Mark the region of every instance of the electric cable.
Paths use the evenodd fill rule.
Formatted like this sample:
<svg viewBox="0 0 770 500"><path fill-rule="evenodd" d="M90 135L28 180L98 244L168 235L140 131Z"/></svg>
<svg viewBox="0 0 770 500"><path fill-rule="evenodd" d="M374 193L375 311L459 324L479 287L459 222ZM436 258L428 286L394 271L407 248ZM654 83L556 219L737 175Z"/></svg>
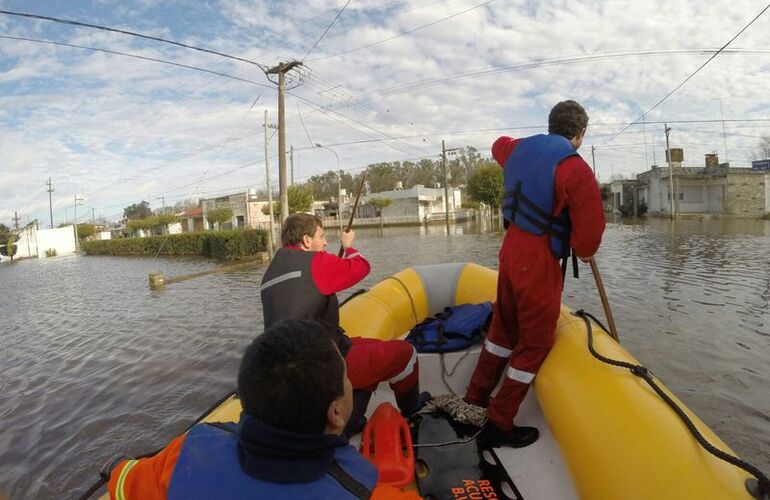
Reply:
<svg viewBox="0 0 770 500"><path fill-rule="evenodd" d="M770 4L768 4L750 21L736 34L729 40L693 72L650 108L636 119L633 123L643 119L648 114L659 106L697 74L723 51L736 39L745 31L770 8ZM611 138L602 144L606 144L610 142L627 130L632 125L628 125Z"/></svg>
<svg viewBox="0 0 770 500"><path fill-rule="evenodd" d="M481 7L485 6L492 3L497 0L488 0L486 1L464 10L437 20L432 22L404 32L394 36L351 49L335 54L311 59L311 61L315 61L324 60L337 57L369 48L408 35L435 25Z"/></svg>
<svg viewBox="0 0 770 500"><path fill-rule="evenodd" d="M326 28L318 39L313 46L309 49L305 55L301 60L303 62L317 46L337 20L347 7L350 4L351 0L347 0L345 4Z"/></svg>
<svg viewBox="0 0 770 500"><path fill-rule="evenodd" d="M62 24L95 29L127 35L160 42L202 52L220 56L226 58L243 62L254 65L265 71L269 68L267 66L244 58L208 49L182 43L162 38L131 31L77 21L48 16L4 10L0 10L0 14L54 22Z"/></svg>

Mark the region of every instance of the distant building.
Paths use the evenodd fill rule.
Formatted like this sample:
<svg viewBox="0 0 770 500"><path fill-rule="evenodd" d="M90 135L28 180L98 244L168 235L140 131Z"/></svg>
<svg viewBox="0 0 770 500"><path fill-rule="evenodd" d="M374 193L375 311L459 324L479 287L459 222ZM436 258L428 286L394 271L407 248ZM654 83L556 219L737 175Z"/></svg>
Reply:
<svg viewBox="0 0 770 500"><path fill-rule="evenodd" d="M214 229L213 225L209 223L207 217L208 213L217 208L230 208L233 212L233 217L230 221L221 225L220 229L251 228L267 229L269 224L269 215L264 214L262 209L269 204L266 200L260 201L257 199L256 190L252 188L245 192L233 194L207 199L201 199L201 207L202 211L200 218L204 229ZM193 225L197 217L197 214L193 218ZM189 221L187 230L189 231Z"/></svg>
<svg viewBox="0 0 770 500"><path fill-rule="evenodd" d="M682 167L680 161L672 162L673 176L669 176L669 168L653 166L650 170L637 175L636 193L638 202L645 202L650 213L671 213L671 184L673 184L673 201L675 214L719 214L750 217L770 212L770 171L758 169L730 167L729 163L720 164L716 154L706 154L704 167Z"/></svg>
<svg viewBox="0 0 770 500"><path fill-rule="evenodd" d="M631 206L634 202L634 192L637 185L637 180L614 180L610 183L609 190L610 197L606 200L605 211L616 213L619 213L626 205Z"/></svg>
<svg viewBox="0 0 770 500"><path fill-rule="evenodd" d="M390 205L382 209L382 216L392 222L430 222L434 220L443 220L448 207L450 218L458 220L467 218L468 214L462 208L462 197L461 190L456 188L450 188L448 205L443 188L427 188L422 185L417 185L409 189L398 189L376 193L371 193L362 198L365 202L375 198L388 199L392 200ZM376 209L370 204L366 203L360 207L357 216L361 218L377 217Z"/></svg>
<svg viewBox="0 0 770 500"><path fill-rule="evenodd" d="M186 211L179 215L179 219L181 226L183 232L195 232L204 231L205 228L203 216L203 209L200 205L199 207Z"/></svg>

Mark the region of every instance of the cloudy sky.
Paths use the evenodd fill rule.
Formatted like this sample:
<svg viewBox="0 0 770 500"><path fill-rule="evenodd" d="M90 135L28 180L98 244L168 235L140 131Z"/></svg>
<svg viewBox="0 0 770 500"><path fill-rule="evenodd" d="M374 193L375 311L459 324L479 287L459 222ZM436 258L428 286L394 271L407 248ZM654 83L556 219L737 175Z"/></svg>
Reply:
<svg viewBox="0 0 770 500"><path fill-rule="evenodd" d="M591 145L596 147L596 173L602 181L643 171L652 163L664 163L664 121L671 122L671 147L683 147L686 166L702 166L704 153L716 152L734 166L748 166L760 136L770 127L770 12L766 13L680 89L645 117L646 125L629 125L680 84L765 8L766 3L748 0L611 0L589 1L549 0L125 0L0 0L0 9L62 18L147 34L240 57L267 67L292 59L303 60L303 83L289 91L286 100L287 144L295 147L295 180L337 167L334 153L310 145L326 144L337 153L342 168L355 171L372 162L437 157L443 138L449 147L472 145L486 154L497 135L525 136L543 131L551 105L568 97L583 102L592 120L581 153L591 163ZM277 91L257 65L122 34L0 14L0 222L10 226L15 211L23 223L38 217L44 227L50 222L45 181L52 177L54 223L73 219L75 193L84 199L77 216L120 218L123 207L146 199L155 208L189 198L213 196L265 185L264 110L273 124L277 121ZM277 135L271 138L268 157L277 182ZM104 51L118 52L176 63L172 65ZM344 11L315 45L346 3Z"/></svg>

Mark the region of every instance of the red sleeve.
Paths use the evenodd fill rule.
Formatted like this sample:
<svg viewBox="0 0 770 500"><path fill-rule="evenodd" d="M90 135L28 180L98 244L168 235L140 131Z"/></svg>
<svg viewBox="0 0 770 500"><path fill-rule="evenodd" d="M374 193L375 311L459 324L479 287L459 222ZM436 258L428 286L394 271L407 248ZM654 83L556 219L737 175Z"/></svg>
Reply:
<svg viewBox="0 0 770 500"><path fill-rule="evenodd" d="M171 476L177 461L182 445L187 434L183 434L175 439L163 450L156 455L144 459L122 461L111 471L108 489L111 499L122 498L128 500L165 500Z"/></svg>
<svg viewBox="0 0 770 500"><path fill-rule="evenodd" d="M569 215L572 226L571 245L578 257L585 258L591 257L598 251L605 226L604 213L597 181L587 163L580 156L574 156L564 160L557 168L555 178L555 191L556 201L554 213L558 213L565 207L569 209Z"/></svg>
<svg viewBox="0 0 770 500"><path fill-rule="evenodd" d="M311 274L316 285L323 295L330 295L348 288L356 284L370 273L370 264L355 248L347 247L344 257L340 258L336 255L326 252L318 252L314 257L311 263Z"/></svg>
<svg viewBox="0 0 770 500"><path fill-rule="evenodd" d="M500 166L504 167L506 161L520 140L505 136L500 136L493 144L491 149L493 158L497 161Z"/></svg>

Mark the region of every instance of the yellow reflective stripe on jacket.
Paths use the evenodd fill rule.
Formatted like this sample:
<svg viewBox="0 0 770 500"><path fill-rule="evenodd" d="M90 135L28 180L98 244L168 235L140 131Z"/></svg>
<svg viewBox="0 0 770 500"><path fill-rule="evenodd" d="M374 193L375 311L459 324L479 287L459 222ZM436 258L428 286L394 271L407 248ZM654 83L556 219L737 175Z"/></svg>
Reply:
<svg viewBox="0 0 770 500"><path fill-rule="evenodd" d="M115 494L117 500L126 500L124 489L125 480L130 470L139 461L135 460L128 460L124 466L120 474L117 484Z"/></svg>

